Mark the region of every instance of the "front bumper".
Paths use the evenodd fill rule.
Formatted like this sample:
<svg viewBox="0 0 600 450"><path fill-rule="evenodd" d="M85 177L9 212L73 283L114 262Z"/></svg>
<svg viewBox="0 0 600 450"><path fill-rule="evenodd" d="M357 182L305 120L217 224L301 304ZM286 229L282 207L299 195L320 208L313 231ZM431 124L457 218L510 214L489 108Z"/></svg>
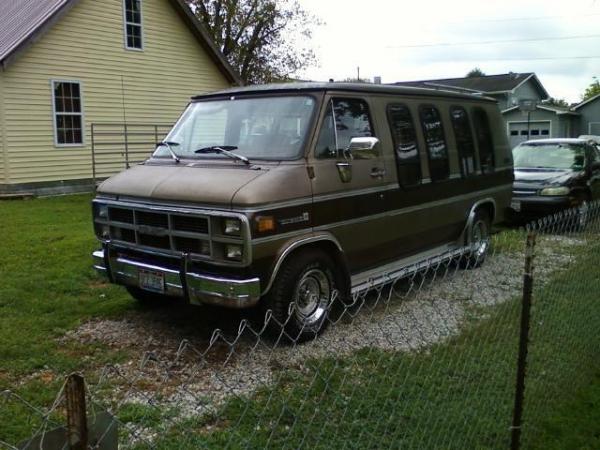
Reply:
<svg viewBox="0 0 600 450"><path fill-rule="evenodd" d="M239 279L189 272L184 269L178 270L142 262L118 255L112 255L104 250L93 251L93 265L97 272L105 276L111 281L116 284L135 287L139 287L139 276L140 270L149 271L162 274L164 278L164 295L178 297L187 297L192 304L209 304L241 309L253 306L260 300L260 282L259 278Z"/></svg>
<svg viewBox="0 0 600 450"><path fill-rule="evenodd" d="M577 200L569 196L514 196L511 202L511 211L513 215L530 217L539 217L556 213L574 206L577 206Z"/></svg>

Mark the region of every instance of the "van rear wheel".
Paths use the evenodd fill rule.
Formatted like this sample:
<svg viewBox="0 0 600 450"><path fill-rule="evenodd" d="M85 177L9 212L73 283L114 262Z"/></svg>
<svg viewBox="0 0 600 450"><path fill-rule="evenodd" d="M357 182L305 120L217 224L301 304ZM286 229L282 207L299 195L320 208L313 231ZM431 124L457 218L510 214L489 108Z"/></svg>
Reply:
<svg viewBox="0 0 600 450"><path fill-rule="evenodd" d="M483 209L477 209L471 225L468 230L465 243L469 248L466 258L462 261L465 268L476 268L482 265L489 251L491 243L490 233L491 227L491 220L488 212Z"/></svg>
<svg viewBox="0 0 600 450"><path fill-rule="evenodd" d="M307 249L291 255L286 260L282 266L268 294L263 300L263 309L271 311L272 316L268 324L269 332L276 337L283 334L283 338L290 342L302 342L316 337L327 327L332 298L340 285L336 267L332 258L324 252L318 249Z"/></svg>

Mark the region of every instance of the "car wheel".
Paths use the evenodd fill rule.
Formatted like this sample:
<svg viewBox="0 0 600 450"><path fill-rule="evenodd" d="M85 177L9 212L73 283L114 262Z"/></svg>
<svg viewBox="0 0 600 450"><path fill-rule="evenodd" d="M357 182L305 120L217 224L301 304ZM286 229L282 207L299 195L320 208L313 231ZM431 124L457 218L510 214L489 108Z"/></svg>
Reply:
<svg viewBox="0 0 600 450"><path fill-rule="evenodd" d="M130 286L126 286L128 293L136 300L142 304L147 305L159 305L166 302L170 297L161 294L148 291L135 287Z"/></svg>
<svg viewBox="0 0 600 450"><path fill-rule="evenodd" d="M326 328L333 295L339 283L340 276L336 276L336 267L331 257L324 252L316 249L310 249L289 256L282 266L269 292L263 302L264 311L270 310L272 315L268 324L269 331L275 337L282 335L284 340L291 342L301 342L316 337Z"/></svg>
<svg viewBox="0 0 600 450"><path fill-rule="evenodd" d="M476 268L482 265L489 251L491 243L490 235L491 225L491 221L488 212L482 209L477 209L472 223L468 231L465 244L469 249L465 259L463 261L463 266L466 268Z"/></svg>

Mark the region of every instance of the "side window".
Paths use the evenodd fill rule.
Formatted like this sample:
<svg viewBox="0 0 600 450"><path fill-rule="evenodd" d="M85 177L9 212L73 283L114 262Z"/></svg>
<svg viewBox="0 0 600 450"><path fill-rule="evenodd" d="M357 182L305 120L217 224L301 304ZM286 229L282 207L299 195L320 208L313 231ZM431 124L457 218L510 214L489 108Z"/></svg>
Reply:
<svg viewBox="0 0 600 450"><path fill-rule="evenodd" d="M126 49L133 50L143 50L143 34L142 23L141 0L124 0L123 6L124 8L124 25L125 31Z"/></svg>
<svg viewBox="0 0 600 450"><path fill-rule="evenodd" d="M475 170L475 146L467 112L463 107L451 107L450 114L458 152L461 170L463 177L471 176Z"/></svg>
<svg viewBox="0 0 600 450"><path fill-rule="evenodd" d="M52 81L52 90L55 137L55 146L73 146L82 145L84 137L83 120L83 114L81 94L81 88L79 82L59 81Z"/></svg>
<svg viewBox="0 0 600 450"><path fill-rule="evenodd" d="M474 108L473 113L473 119L477 141L479 149L479 156L481 169L484 174L492 171L495 165L494 156L494 149L491 131L487 114L482 108ZM527 135L526 129L523 134Z"/></svg>
<svg viewBox="0 0 600 450"><path fill-rule="evenodd" d="M343 99L339 98L330 100L327 111L322 124L315 152L316 158L335 158L342 157L344 152L349 146L351 139L355 137L369 137L373 135L368 106L364 100L358 99Z"/></svg>
<svg viewBox="0 0 600 450"><path fill-rule="evenodd" d="M419 184L422 179L421 165L417 138L413 120L410 111L405 105L399 104L392 104L387 107L388 119L392 134L399 181L401 184L406 186Z"/></svg>
<svg viewBox="0 0 600 450"><path fill-rule="evenodd" d="M420 117L426 142L429 159L430 172L432 181L439 181L449 178L449 166L447 145L445 140L444 131L440 115L438 109L433 106L425 105L420 107Z"/></svg>

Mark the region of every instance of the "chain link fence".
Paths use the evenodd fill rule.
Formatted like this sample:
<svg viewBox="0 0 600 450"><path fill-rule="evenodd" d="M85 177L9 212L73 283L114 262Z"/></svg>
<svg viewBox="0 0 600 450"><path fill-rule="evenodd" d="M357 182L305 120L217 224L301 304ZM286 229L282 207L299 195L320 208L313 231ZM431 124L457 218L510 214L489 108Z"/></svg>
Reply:
<svg viewBox="0 0 600 450"><path fill-rule="evenodd" d="M33 405L12 390L0 395L0 416L18 418L27 426L0 425L0 447L11 449L68 448L123 449L386 448L527 448L536 438L540 423L592 376L592 365L598 360L600 316L598 304L600 255L600 204L590 204L585 210L573 209L530 224L524 229L504 229L493 235L485 262L471 258L473 249L468 247L408 268L385 285L354 295L350 305L333 300L325 332L311 341L300 343L265 333L272 316L251 312L237 314L208 310L227 324L208 335L188 324L184 331L168 320L169 308L148 311L141 320L89 322L64 338L131 348L140 357L86 370L66 378L64 386L47 405Z"/></svg>

